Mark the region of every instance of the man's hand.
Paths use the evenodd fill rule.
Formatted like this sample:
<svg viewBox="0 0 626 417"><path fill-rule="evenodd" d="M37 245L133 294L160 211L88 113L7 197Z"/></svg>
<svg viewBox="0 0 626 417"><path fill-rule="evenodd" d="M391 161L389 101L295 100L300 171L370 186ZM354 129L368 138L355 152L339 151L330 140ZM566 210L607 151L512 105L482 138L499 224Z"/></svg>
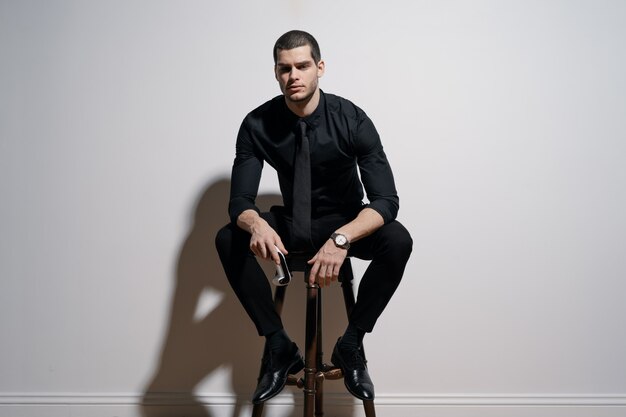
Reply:
<svg viewBox="0 0 626 417"><path fill-rule="evenodd" d="M309 277L309 284L313 285L316 281L320 287L327 286L338 279L340 269L347 255L347 249L338 248L333 241L329 239L326 242L312 259L308 261L308 265L313 265Z"/></svg>
<svg viewBox="0 0 626 417"><path fill-rule="evenodd" d="M250 245L250 249L256 256L266 260L273 260L275 264L280 264L280 260L278 254L276 253L275 246L286 256L288 253L284 246L280 237L272 227L254 210L245 210L239 217L237 222L239 226L251 234Z"/></svg>
<svg viewBox="0 0 626 417"><path fill-rule="evenodd" d="M348 250L337 247L333 241L328 239L318 252L308 263L313 265L309 279L311 285L316 282L322 287L338 279L339 271L347 255ZM367 207L360 211L356 218L349 223L336 230L336 232L345 235L351 243L371 234L384 225L384 219L378 212L373 209Z"/></svg>

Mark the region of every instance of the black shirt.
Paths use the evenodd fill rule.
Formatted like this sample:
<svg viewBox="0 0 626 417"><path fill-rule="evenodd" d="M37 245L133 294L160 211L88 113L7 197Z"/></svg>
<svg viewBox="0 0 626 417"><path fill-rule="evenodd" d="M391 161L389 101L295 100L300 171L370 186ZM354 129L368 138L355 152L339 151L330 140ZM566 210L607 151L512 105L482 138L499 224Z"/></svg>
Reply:
<svg viewBox="0 0 626 417"><path fill-rule="evenodd" d="M308 126L307 133L310 143L312 217L316 218L332 213L355 215L364 208L364 186L369 202L368 207L377 211L387 223L396 218L399 203L392 172L378 134L371 120L361 109L346 99L320 91L320 103L312 114L302 119ZM291 212L293 188L293 177L299 117L287 107L284 96L280 95L265 103L248 114L241 124L236 143L236 154L232 170L229 215L234 223L243 211L249 209L259 210L255 205L264 160L276 170L285 207Z"/></svg>

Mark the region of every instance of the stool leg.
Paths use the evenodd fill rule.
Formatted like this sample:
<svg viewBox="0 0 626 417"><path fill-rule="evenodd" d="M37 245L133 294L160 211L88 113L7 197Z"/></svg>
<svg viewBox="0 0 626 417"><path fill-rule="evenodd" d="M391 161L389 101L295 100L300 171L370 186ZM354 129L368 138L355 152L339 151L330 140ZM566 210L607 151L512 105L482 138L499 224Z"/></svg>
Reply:
<svg viewBox="0 0 626 417"><path fill-rule="evenodd" d="M317 371L315 381L315 416L320 417L324 415L323 406L323 383L324 379L323 366L322 328L323 330L322 321L322 298L323 292L321 288L319 288L317 298L317 318L316 335L317 339L316 346L316 365Z"/></svg>
<svg viewBox="0 0 626 417"><path fill-rule="evenodd" d="M316 343L316 366L318 371L323 370L323 337L322 330L323 332L322 315L322 298L323 292L321 288L318 288L317 293L317 319L316 334L317 338Z"/></svg>
<svg viewBox="0 0 626 417"><path fill-rule="evenodd" d="M375 417L376 413L375 412L374 404L373 400L364 400L363 403L366 417Z"/></svg>
<svg viewBox="0 0 626 417"><path fill-rule="evenodd" d="M258 403L260 404L255 404L253 407L252 417L261 417L263 413L264 403Z"/></svg>
<svg viewBox="0 0 626 417"><path fill-rule="evenodd" d="M324 375L321 371L316 376L315 409L315 417L321 417L324 415L323 406L323 389Z"/></svg>
<svg viewBox="0 0 626 417"><path fill-rule="evenodd" d="M304 417L314 417L315 397L315 379L317 370L316 367L317 329L317 299L319 286L318 288L317 284L310 285L307 281L306 327L305 342L305 362L304 385Z"/></svg>

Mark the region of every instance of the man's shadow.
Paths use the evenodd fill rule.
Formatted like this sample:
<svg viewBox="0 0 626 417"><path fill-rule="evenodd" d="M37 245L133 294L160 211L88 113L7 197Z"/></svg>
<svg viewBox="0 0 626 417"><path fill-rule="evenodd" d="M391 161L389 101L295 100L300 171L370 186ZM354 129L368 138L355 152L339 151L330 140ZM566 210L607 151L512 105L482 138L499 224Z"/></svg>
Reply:
<svg viewBox="0 0 626 417"><path fill-rule="evenodd" d="M145 389L141 409L142 417L173 415L163 411L170 406L182 407L186 417L213 417L206 401L202 401L194 391L201 382L207 379L220 369L231 369L231 389L235 396L231 417L239 417L243 407L250 405L251 394L256 386L264 339L258 336L254 327L229 285L215 249L214 240L217 231L229 221L227 213L230 185L230 180L220 179L209 185L200 196L195 207L194 222L181 248L176 268L175 287L171 301L168 327L163 342L160 359L150 381ZM288 333L300 347L304 348L304 308L305 290L301 274L296 274L289 288L283 310L283 321ZM334 319L325 321L325 334L336 336L344 329L347 322L339 288L335 287L325 295L325 315ZM258 195L257 204L262 211L283 202L280 195ZM273 274L273 265L263 262L267 275ZM325 340L325 351L330 352L333 340ZM294 417L300 415L302 409L294 408L290 415ZM296 405L302 394L293 389ZM345 410L344 416L352 416L352 408Z"/></svg>

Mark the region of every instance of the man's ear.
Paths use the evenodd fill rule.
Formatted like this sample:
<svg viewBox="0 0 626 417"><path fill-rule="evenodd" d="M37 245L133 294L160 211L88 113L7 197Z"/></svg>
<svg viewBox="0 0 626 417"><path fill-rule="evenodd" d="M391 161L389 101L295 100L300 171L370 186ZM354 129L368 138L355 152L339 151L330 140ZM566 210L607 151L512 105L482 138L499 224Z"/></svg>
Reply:
<svg viewBox="0 0 626 417"><path fill-rule="evenodd" d="M318 78L322 77L324 75L325 69L325 64L324 60L320 60L317 65L317 74Z"/></svg>
<svg viewBox="0 0 626 417"><path fill-rule="evenodd" d="M279 81L278 75L277 72L277 67L278 66L274 65L273 70L274 76L277 81Z"/></svg>

